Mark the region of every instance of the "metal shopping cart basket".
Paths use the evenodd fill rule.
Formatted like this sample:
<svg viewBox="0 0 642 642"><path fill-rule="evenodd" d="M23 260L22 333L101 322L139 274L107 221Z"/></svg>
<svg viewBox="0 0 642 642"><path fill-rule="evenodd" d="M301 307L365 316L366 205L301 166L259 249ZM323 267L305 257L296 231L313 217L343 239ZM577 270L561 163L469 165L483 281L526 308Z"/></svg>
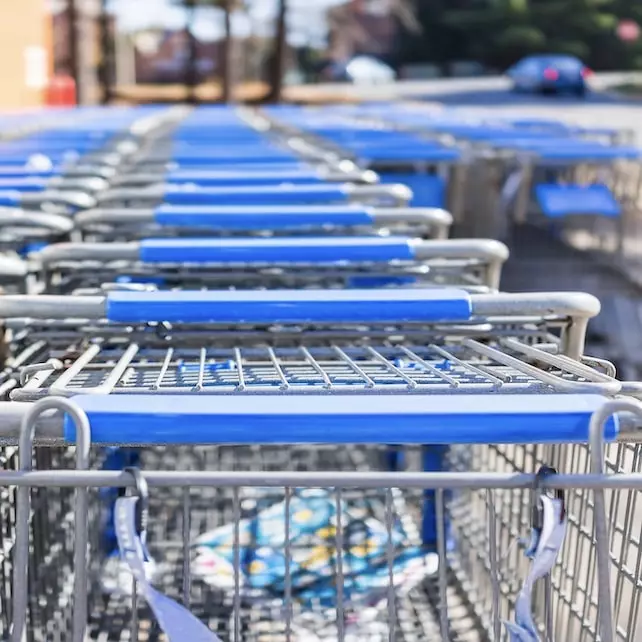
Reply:
<svg viewBox="0 0 642 642"><path fill-rule="evenodd" d="M636 476L604 477L600 452L603 439L626 438L625 424L606 419L613 410L640 410L634 402L603 403L626 389L608 374L564 355L578 339L569 339L598 308L595 299L581 295L469 295L460 291L401 291L323 292L110 293L107 297L3 297L0 309L44 348L38 357L50 361L29 368L12 393L14 400L0 406L3 439L20 445L22 472L1 474L2 484L19 486L11 618L15 640L26 630L35 639L56 635L112 640L159 637L139 599L131 612L131 597L86 598L96 559L99 503L90 487L132 485L134 477L128 472L90 471L90 445L146 446L142 454L145 476L136 475L140 501L146 500L143 478L150 484L148 529L151 551L158 564L155 580L163 591L185 603L224 639L429 639L500 640L501 618L510 618L525 564L507 565L501 553L532 526L528 491L559 485L568 492L567 534L562 551L561 563L535 604L536 623L555 631L557 639L595 640L599 620L601 639L635 641L636 627L621 618L638 608L640 591L626 568L617 569L618 590L609 596L609 537L603 488L618 488L617 497L635 498ZM466 444L468 472L416 473L384 472L377 455L390 444ZM56 518L57 558L38 559L29 548L29 489L33 484L39 496L56 489L77 487L72 517L58 514L55 502L41 502L37 520ZM583 462L569 458L558 478L533 477L533 461L519 457L521 443L541 443L540 449L571 453L564 445L586 442L591 433L594 476L584 476ZM36 444L76 443L77 470L30 470L34 433ZM336 515L324 533L304 528L312 505ZM484 444L500 442L509 473L489 472L495 448ZM559 354L551 354L549 332L559 324L568 328ZM422 517L430 500L437 509L432 542ZM640 552L634 532L616 530L627 550ZM581 572L597 558L600 574L584 582ZM592 495L596 543L585 510ZM176 323L159 334L149 321ZM277 517L276 539L265 540ZM219 573L207 571L217 559ZM87 567L87 541L93 546Z"/></svg>
<svg viewBox="0 0 642 642"><path fill-rule="evenodd" d="M623 258L627 234L631 234L637 218L638 200L642 175L640 171L640 151L635 147L611 146L580 139L567 139L543 138L536 140L493 141L493 145L505 159L503 188L504 212L514 223L520 224L527 221L549 227L577 248L597 250Z"/></svg>
<svg viewBox="0 0 642 642"><path fill-rule="evenodd" d="M97 288L104 284L147 284L164 290L176 288L193 289L232 287L236 288L315 287L363 287L441 285L456 285L481 290L498 290L502 267L508 256L508 248L495 240L438 240L426 241L404 237L340 237L330 236L268 239L254 238L166 239L145 239L137 242L69 243L51 245L30 256L31 270L48 293L68 293L78 289Z"/></svg>

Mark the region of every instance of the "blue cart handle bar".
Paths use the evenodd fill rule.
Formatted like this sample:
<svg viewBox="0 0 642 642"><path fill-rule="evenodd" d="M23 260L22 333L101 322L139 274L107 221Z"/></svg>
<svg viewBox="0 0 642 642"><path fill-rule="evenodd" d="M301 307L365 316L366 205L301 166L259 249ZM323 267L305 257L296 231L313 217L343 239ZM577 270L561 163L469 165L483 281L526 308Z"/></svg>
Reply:
<svg viewBox="0 0 642 642"><path fill-rule="evenodd" d="M551 319L572 318L576 323L596 316L600 310L599 300L590 294L578 292L516 293L473 294L453 288L427 288L402 290L374 289L332 290L238 290L123 292L112 292L107 296L53 295L8 295L0 298L0 319L19 318L42 319L104 319L120 322L148 322L279 323L291 318L295 324L302 321L319 322L405 321L428 322L439 320L458 322L478 318L505 318L509 317Z"/></svg>
<svg viewBox="0 0 642 642"><path fill-rule="evenodd" d="M274 205L288 205L361 202L392 202L399 205L406 205L413 197L412 190L402 184L364 185L349 183L317 183L319 184L269 185L246 187L201 187L193 185L156 185L145 188L116 188L107 190L97 196L97 200L101 205L122 201L161 203L176 206L187 206Z"/></svg>
<svg viewBox="0 0 642 642"><path fill-rule="evenodd" d="M312 205L180 206L162 205L155 208L100 208L79 212L74 218L76 225L82 229L96 225L156 225L163 227L212 229L220 232L238 230L271 231L280 230L331 227L379 227L406 225L429 228L433 238L448 238L448 231L453 221L452 215L444 209L429 207L377 207L355 204Z"/></svg>
<svg viewBox="0 0 642 642"><path fill-rule="evenodd" d="M267 263L282 265L292 264L350 266L368 263L385 263L396 261L427 264L431 261L461 261L472 262L485 271L484 284L493 289L498 289L503 265L509 255L508 249L501 242L483 239L468 239L424 240L402 237L352 236L344 237L319 237L231 238L209 238L145 239L138 242L114 243L64 243L50 245L31 257L46 270L55 270L57 265L68 265L70 261L100 263L123 261L157 264L225 265L262 265Z"/></svg>
<svg viewBox="0 0 642 642"><path fill-rule="evenodd" d="M251 402L243 395L228 396L190 395L188 404L185 395L120 394L116 395L78 395L73 399L89 416L92 442L124 445L197 444L243 445L248 444L394 444L565 443L588 442L590 416L606 402L604 396L581 394L520 395L466 395L465 399L450 395L256 395ZM604 438L610 442L618 436L618 418L610 418L605 426ZM62 437L73 443L76 437L73 422L65 418Z"/></svg>
<svg viewBox="0 0 642 642"><path fill-rule="evenodd" d="M600 301L590 294L575 292L470 294L461 289L332 290L200 291L112 292L107 296L8 295L0 298L0 318L70 319L102 319L122 323L166 322L223 324L332 323L408 323L461 322L473 319L510 318L541 320L548 319L564 321L563 350L566 355L578 360L582 355L588 321L600 312Z"/></svg>

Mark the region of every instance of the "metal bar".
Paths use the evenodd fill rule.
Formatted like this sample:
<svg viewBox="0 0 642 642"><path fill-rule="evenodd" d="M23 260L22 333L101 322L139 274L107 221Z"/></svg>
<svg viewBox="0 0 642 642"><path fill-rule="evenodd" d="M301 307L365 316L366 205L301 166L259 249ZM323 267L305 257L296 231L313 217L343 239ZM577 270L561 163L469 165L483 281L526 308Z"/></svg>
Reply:
<svg viewBox="0 0 642 642"><path fill-rule="evenodd" d="M595 531L598 577L602 579L598 583L598 625L602 642L613 642L615 638L615 623L613 619L613 607L610 582L602 580L610 578L611 559L609 533L609 526L606 514L606 500L603 489L594 488L594 527ZM604 425L609 417L618 412L626 412L634 414L638 419L642 421L642 403L632 399L609 400L591 416L590 426L591 464L591 474L596 475L603 475L605 470L604 437L603 433Z"/></svg>
<svg viewBox="0 0 642 642"><path fill-rule="evenodd" d="M262 486L274 488L293 487L329 488L334 487L368 489L386 488L413 489L469 489L473 490L492 489L532 489L536 479L535 475L523 473L472 473L460 472L426 473L401 472L395 473L394 482L379 472L269 472L163 471L147 471L143 474L150 487L182 488L189 486L206 488L219 485L227 487ZM76 486L133 488L132 479L125 473L114 471L90 471L51 470L47 471L0 471L0 486L39 487L53 487L72 488ZM541 485L545 488L621 490L642 490L642 473L618 474L619 475L581 474L563 474L552 476Z"/></svg>
<svg viewBox="0 0 642 642"><path fill-rule="evenodd" d="M101 349L100 344L92 344L79 356L69 368L62 373L52 385L50 389L52 391L64 389L72 380L76 376L81 372L83 368L93 360L99 353Z"/></svg>
<svg viewBox="0 0 642 642"><path fill-rule="evenodd" d="M445 522L444 493L444 489L438 489L435 496L436 508L437 534L437 542L439 565L438 571L439 605L440 629L442 642L449 642L450 638L449 631L449 625L447 591L448 587L447 570Z"/></svg>
<svg viewBox="0 0 642 642"><path fill-rule="evenodd" d="M323 380L325 388L330 389L333 387L332 382L329 376L323 369L305 346L301 346L300 349L304 356L306 360L313 368L319 375Z"/></svg>
<svg viewBox="0 0 642 642"><path fill-rule="evenodd" d="M607 380L602 375L582 366L579 362L568 360L568 364L576 364L579 368L574 372L569 367L568 371L578 374L587 378L591 377L595 380L584 383L576 382L569 382L562 377L556 376L493 348L471 339L463 338L462 343L479 354L483 355L496 362L513 368L518 371L533 377L559 390L578 389L578 386L585 386L587 390L592 388L594 382L603 390L605 384L610 384L607 389L613 394L617 394L620 390L621 386L619 382L613 379ZM542 353L542 361L562 368L559 362L555 363L555 357L546 353ZM533 349L523 351L531 357L538 358L539 351ZM518 350L521 344L514 342L510 346ZM470 368L470 364L465 364Z"/></svg>
<svg viewBox="0 0 642 642"><path fill-rule="evenodd" d="M332 348L339 357L344 362L358 375L364 380L367 388L375 388L375 382L352 360L339 346L333 345Z"/></svg>
<svg viewBox="0 0 642 642"><path fill-rule="evenodd" d="M199 366L197 383L195 385L193 389L196 391L202 391L203 387L205 371L205 365L207 354L207 348L201 348L199 352Z"/></svg>
<svg viewBox="0 0 642 642"><path fill-rule="evenodd" d="M487 379L492 384L495 389L498 389L502 387L504 382L499 378L489 374L483 371L471 364L458 358L446 350L434 344L432 344L428 347L434 352L445 359L452 362L469 371Z"/></svg>
<svg viewBox="0 0 642 642"><path fill-rule="evenodd" d="M167 349L160 371L156 380L152 386L152 390L157 390L161 388L162 382L169 367L171 362L174 351L174 348L171 347Z"/></svg>
<svg viewBox="0 0 642 642"><path fill-rule="evenodd" d="M418 363L432 374L438 376L454 388L460 387L460 382L456 379L435 367L420 357L414 352L404 346L400 346L400 349L410 358Z"/></svg>
<svg viewBox="0 0 642 642"><path fill-rule="evenodd" d="M69 400L59 397L50 397L33 404L23 418L21 425L19 445L19 463L21 471L31 471L33 462L33 447L38 417L48 410L55 410L67 413L72 419L76 427L77 436L76 451L76 470L67 472L81 474L89 467L90 430L88 418L78 406ZM16 544L14 558L13 597L13 629L11 638L12 642L25 642L27 638L28 572L29 542L31 503L29 488L25 486L18 489L16 513ZM75 529L74 552L74 602L72 632L72 642L82 642L85 638L87 623L87 594L88 590L87 563L88 539L87 521L88 517L88 488L77 484L74 514Z"/></svg>
<svg viewBox="0 0 642 642"><path fill-rule="evenodd" d="M280 390L286 390L290 388L290 385L284 373L277 357L272 347L268 346L266 349L270 360L281 382Z"/></svg>
<svg viewBox="0 0 642 642"><path fill-rule="evenodd" d="M237 346L234 349L234 357L236 365L237 370L238 382L237 389L240 391L245 390L246 386L245 381L243 367L243 358L240 350Z"/></svg>
<svg viewBox="0 0 642 642"><path fill-rule="evenodd" d="M76 297L52 295L22 296L18 295L13 296L9 295L0 298L0 318L23 318L56 319L62 320L71 318L80 319L103 319L105 315L105 297L97 296Z"/></svg>
<svg viewBox="0 0 642 642"><path fill-rule="evenodd" d="M380 363L388 370L399 377L407 383L409 389L413 389L417 387L418 383L405 374L398 368L383 356L370 346L366 346L365 349L376 361Z"/></svg>
<svg viewBox="0 0 642 642"><path fill-rule="evenodd" d="M130 366L132 360L138 352L139 348L138 344L132 343L128 347L103 383L96 389L96 393L108 393L112 391L118 383L126 371Z"/></svg>

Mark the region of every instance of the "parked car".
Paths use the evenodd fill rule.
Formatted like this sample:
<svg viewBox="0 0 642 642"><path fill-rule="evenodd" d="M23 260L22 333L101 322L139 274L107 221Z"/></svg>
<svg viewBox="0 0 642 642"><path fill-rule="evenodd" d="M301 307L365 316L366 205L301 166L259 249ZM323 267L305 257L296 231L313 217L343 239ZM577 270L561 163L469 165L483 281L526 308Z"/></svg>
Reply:
<svg viewBox="0 0 642 642"><path fill-rule="evenodd" d="M366 85L383 84L394 82L396 78L396 74L394 70L378 59L368 56L355 56L346 63L334 63L329 66L328 73L333 81L348 82Z"/></svg>
<svg viewBox="0 0 642 642"><path fill-rule="evenodd" d="M587 78L593 73L580 59L567 55L537 55L525 58L518 62L507 71L507 75L512 81L514 91L549 93L570 93L580 96L585 96L587 89Z"/></svg>

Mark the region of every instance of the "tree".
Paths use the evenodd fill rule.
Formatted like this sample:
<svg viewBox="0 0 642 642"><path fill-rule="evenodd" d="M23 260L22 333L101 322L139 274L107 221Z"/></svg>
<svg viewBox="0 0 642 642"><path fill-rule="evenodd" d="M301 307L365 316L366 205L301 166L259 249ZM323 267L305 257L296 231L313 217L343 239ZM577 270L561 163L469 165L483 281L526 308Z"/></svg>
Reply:
<svg viewBox="0 0 642 642"><path fill-rule="evenodd" d="M277 17L275 43L274 44L269 74L270 86L270 91L268 95L268 102L279 103L282 98L284 74L285 70L285 59L287 44L287 0L279 0Z"/></svg>
<svg viewBox="0 0 642 642"><path fill-rule="evenodd" d="M642 6L627 0L416 0L418 22L422 25L422 36L418 38L405 38L404 62L431 62L445 67L452 60L473 59L490 68L504 69L526 55L540 53L566 53L578 56L595 69L615 68L630 69L637 57L642 59L642 43L628 45L617 41L616 26L619 18L631 18L642 22Z"/></svg>
<svg viewBox="0 0 642 642"><path fill-rule="evenodd" d="M198 7L214 7L222 9L224 13L224 41L222 53L221 81L223 102L228 103L232 98L232 75L231 71L232 59L231 53L232 43L231 12L241 4L232 0L173 0L173 3L183 6L188 12L188 27L187 27L189 47L187 83L190 88L191 100L196 101L195 91L198 80L198 71L197 67L198 55L198 44L194 32L197 11Z"/></svg>

